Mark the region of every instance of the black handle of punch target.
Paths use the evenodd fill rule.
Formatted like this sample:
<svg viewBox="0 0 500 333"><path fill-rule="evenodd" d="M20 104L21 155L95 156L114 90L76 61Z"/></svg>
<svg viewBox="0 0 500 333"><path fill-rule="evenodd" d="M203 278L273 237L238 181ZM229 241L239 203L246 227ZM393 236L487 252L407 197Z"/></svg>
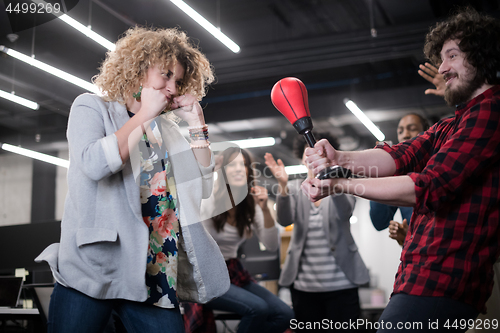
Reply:
<svg viewBox="0 0 500 333"><path fill-rule="evenodd" d="M331 166L320 172L316 177L321 180L325 179L342 178L349 178L353 176L351 170L342 167L338 165L334 165L336 166ZM309 146L313 148L316 142L316 140L314 136L310 130L306 130L303 135L305 139Z"/></svg>

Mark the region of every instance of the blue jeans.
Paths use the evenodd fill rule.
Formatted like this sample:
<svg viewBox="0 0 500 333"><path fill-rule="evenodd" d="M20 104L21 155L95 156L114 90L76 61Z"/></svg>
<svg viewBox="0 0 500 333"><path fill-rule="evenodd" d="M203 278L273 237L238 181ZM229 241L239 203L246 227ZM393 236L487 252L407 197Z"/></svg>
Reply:
<svg viewBox="0 0 500 333"><path fill-rule="evenodd" d="M293 310L276 296L263 287L252 282L241 288L231 284L229 290L222 296L205 304L212 309L233 312L242 316L237 333L243 333L247 332L254 333L281 333L290 327L290 321L294 316Z"/></svg>
<svg viewBox="0 0 500 333"><path fill-rule="evenodd" d="M57 283L51 296L48 320L48 333L90 333L88 332L96 333L103 332L110 319L113 309L120 318L128 333L145 332L167 332L184 333L184 327L179 308L171 309L167 309L144 303L120 299L109 299L103 300L90 297L76 290L67 288Z"/></svg>
<svg viewBox="0 0 500 333"><path fill-rule="evenodd" d="M432 297L416 296L404 294L397 294L392 296L389 303L379 319L379 324L384 326L377 331L378 333L389 332L408 332L423 333L427 332L431 333L442 332L465 332L468 328L463 325L467 320L474 319L478 316L478 311L471 305L445 297Z"/></svg>

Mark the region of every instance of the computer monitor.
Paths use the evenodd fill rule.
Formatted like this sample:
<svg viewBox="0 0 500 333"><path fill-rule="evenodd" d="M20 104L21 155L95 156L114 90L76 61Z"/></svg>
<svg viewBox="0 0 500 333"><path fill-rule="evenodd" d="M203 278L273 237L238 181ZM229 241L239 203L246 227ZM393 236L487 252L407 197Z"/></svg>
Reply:
<svg viewBox="0 0 500 333"><path fill-rule="evenodd" d="M3 253L0 257L0 274L7 275L13 275L16 268L24 268L30 271L35 270L47 270L49 266L45 263L35 263L34 259L50 244L59 242L61 233L60 226L60 221L52 221L54 222L33 223L0 227L0 253Z"/></svg>
<svg viewBox="0 0 500 333"><path fill-rule="evenodd" d="M20 297L21 291L23 284L23 277L7 276L0 276L0 307L16 307L18 303Z"/></svg>

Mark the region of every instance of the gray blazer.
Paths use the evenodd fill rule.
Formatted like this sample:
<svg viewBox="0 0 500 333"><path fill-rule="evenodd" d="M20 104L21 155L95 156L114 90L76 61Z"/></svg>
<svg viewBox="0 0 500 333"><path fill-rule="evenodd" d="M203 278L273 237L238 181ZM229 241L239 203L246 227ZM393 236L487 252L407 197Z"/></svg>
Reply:
<svg viewBox="0 0 500 333"><path fill-rule="evenodd" d="M145 277L149 232L142 218L139 187L136 180L140 172L138 148L131 149L130 160L123 165L120 157L115 132L129 120L125 106L117 102L106 102L96 95L82 94L73 102L69 118L67 134L69 144L70 162L68 173L68 190L62 222L60 243L50 245L35 260L48 262L56 280L63 285L77 290L94 298L103 299L119 298L135 301L144 301L148 298ZM205 302L225 293L230 285L225 263L216 243L200 223L199 210L202 198L210 197L212 185L213 156L210 166L204 167L198 164L188 143L180 133L177 124L162 116L156 119L169 155L176 183L182 239L179 248L179 261L177 289L180 298Z"/></svg>
<svg viewBox="0 0 500 333"><path fill-rule="evenodd" d="M360 255L356 244L350 232L350 218L354 208L355 198L344 194L327 197L321 201L323 220L323 227L328 239L329 245L337 263L350 281L355 284L360 285L369 282L369 273ZM291 286L298 274L299 263L307 235L311 201L307 197L300 189L301 180L293 180L288 183L289 192L288 196L277 195L277 220L283 227L294 223L293 234L289 246L285 262L278 283L283 286Z"/></svg>

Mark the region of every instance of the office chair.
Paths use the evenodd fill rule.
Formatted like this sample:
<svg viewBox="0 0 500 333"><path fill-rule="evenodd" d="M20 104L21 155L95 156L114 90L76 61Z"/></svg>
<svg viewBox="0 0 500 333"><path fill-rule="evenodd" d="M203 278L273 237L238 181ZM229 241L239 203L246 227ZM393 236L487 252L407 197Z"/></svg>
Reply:
<svg viewBox="0 0 500 333"><path fill-rule="evenodd" d="M278 280L280 273L280 258L279 245L277 250L273 251L269 251L261 246L258 239L255 234L251 238L246 240L240 247L238 251L238 257L245 268L258 282L272 280Z"/></svg>
<svg viewBox="0 0 500 333"><path fill-rule="evenodd" d="M251 238L246 240L240 247L237 254L239 259L244 267L257 282L273 280L278 280L280 273L280 256L279 245L277 250L272 251L262 248L256 235L254 234ZM214 319L222 321L225 328L232 332L227 326L225 321L230 320L240 320L241 316L235 313L216 310L214 312Z"/></svg>

